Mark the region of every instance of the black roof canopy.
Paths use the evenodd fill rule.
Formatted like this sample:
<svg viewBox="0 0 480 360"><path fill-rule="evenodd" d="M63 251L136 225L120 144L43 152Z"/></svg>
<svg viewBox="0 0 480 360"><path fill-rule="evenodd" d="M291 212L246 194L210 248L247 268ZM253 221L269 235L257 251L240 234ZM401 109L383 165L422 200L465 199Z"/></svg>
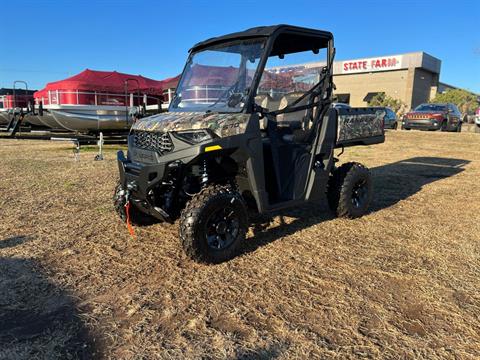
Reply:
<svg viewBox="0 0 480 360"><path fill-rule="evenodd" d="M279 41L276 41L271 51L271 55L286 54L310 50L317 50L326 47L328 43L333 37L332 33L325 31L282 24L280 25L256 27L246 30L208 39L198 43L193 46L189 51L198 51L210 46L219 44L230 41L264 37L279 36Z"/></svg>
<svg viewBox="0 0 480 360"><path fill-rule="evenodd" d="M17 95L22 95L29 94L27 95L32 95L38 90L27 90L23 88L18 88L14 90ZM14 89L12 88L0 88L0 95L13 95Z"/></svg>

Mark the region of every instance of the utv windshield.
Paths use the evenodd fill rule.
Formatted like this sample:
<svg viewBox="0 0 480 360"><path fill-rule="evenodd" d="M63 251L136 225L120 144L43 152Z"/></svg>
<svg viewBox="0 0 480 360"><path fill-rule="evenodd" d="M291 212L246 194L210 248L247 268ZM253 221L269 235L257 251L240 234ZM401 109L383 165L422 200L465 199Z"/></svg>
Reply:
<svg viewBox="0 0 480 360"><path fill-rule="evenodd" d="M219 112L238 112L242 110L250 92L254 75L257 69L264 46L265 38L234 41L220 44L192 54L189 59L176 91L176 95L170 107L170 111Z"/></svg>

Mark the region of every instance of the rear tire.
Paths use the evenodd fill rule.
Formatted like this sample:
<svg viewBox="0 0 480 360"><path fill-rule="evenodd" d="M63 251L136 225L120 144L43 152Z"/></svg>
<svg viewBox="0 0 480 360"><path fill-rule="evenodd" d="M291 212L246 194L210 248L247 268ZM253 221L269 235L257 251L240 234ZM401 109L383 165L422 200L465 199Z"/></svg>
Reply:
<svg viewBox="0 0 480 360"><path fill-rule="evenodd" d="M372 184L369 170L360 163L351 162L345 164L334 170L332 175L329 180L327 195L328 201L331 209L338 217L355 218L364 215L367 211L372 199Z"/></svg>
<svg viewBox="0 0 480 360"><path fill-rule="evenodd" d="M209 263L219 263L230 259L235 256L244 241L248 226L248 217L246 205L241 195L227 186L217 185L212 185L205 188L193 197L187 204L180 217L180 237L184 250L188 256L197 261Z"/></svg>

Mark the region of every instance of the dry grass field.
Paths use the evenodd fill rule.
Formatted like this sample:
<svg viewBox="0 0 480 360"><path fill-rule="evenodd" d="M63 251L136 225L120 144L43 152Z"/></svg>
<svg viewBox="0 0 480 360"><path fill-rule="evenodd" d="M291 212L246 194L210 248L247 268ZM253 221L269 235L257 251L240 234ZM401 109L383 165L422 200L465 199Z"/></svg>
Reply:
<svg viewBox="0 0 480 360"><path fill-rule="evenodd" d="M471 133L445 133L394 131L388 133L385 144L347 149L341 161L358 160L370 167L374 178L375 198L371 212L363 218L352 220L335 219L323 203L265 216L255 216L242 254L229 262L213 266L194 263L184 255L179 243L176 225L157 224L135 229L138 238L134 241L112 210L111 198L117 174L114 150L107 151L105 161L93 162L93 151L84 151L76 162L69 144L0 139L0 359L81 359L100 358L123 359L182 359L186 358L227 359L365 358L392 359L479 359L480 352L480 135Z"/></svg>

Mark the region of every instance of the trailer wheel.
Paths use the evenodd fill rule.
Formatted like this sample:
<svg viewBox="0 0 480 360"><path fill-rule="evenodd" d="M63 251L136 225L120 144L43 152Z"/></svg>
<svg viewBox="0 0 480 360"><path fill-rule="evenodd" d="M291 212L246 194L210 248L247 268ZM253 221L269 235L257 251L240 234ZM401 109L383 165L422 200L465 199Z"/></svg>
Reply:
<svg viewBox="0 0 480 360"><path fill-rule="evenodd" d="M124 190L119 182L117 184L114 192L113 199L114 209L122 221L126 222L127 218L126 211L125 207L126 201L124 194ZM134 206L131 206L129 211L130 215L130 220L132 224L137 225L150 225L158 221L151 216L142 212L138 208Z"/></svg>
<svg viewBox="0 0 480 360"><path fill-rule="evenodd" d="M229 187L220 185L212 185L205 188L193 197L187 204L180 217L180 237L184 250L188 256L197 261L209 263L219 263L231 259L237 252L244 240L248 227L248 217L245 203L241 195Z"/></svg>
<svg viewBox="0 0 480 360"><path fill-rule="evenodd" d="M332 175L329 180L327 195L328 200L331 210L335 212L338 217L355 218L364 215L367 211L372 199L372 184L369 170L360 163L350 162L345 164L334 170Z"/></svg>

